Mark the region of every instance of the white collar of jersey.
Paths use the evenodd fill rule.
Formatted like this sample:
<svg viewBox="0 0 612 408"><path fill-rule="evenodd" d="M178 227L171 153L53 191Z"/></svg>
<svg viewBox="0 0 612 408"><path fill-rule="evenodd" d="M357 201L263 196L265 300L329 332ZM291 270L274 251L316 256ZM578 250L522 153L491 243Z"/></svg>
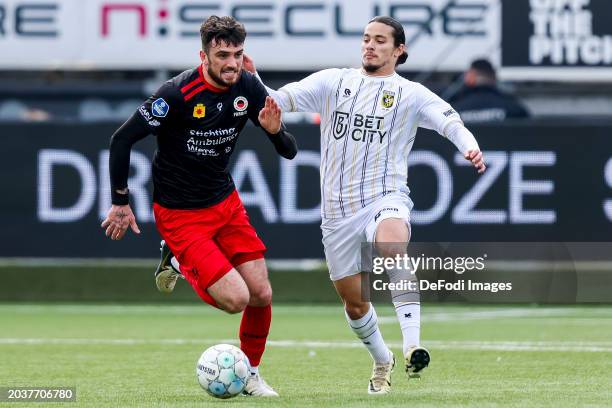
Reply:
<svg viewBox="0 0 612 408"><path fill-rule="evenodd" d="M389 75L382 76L374 75L369 75L362 67L359 71L361 75L367 78L376 79L384 79L392 77L398 75L396 71L393 71L393 73Z"/></svg>

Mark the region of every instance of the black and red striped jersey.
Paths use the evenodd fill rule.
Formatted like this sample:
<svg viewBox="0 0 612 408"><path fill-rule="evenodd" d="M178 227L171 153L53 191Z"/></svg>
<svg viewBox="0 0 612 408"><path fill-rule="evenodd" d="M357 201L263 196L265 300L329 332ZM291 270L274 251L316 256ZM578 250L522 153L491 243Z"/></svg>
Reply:
<svg viewBox="0 0 612 408"><path fill-rule="evenodd" d="M226 90L219 89L206 82L200 66L182 73L166 82L139 107L137 114L157 138L158 147L153 162L154 202L168 208L202 208L211 206L223 200L235 189L228 167L230 157L233 152L240 133L249 119L259 127L258 114L264 106L267 92L259 80L251 73L243 71L238 81Z"/></svg>

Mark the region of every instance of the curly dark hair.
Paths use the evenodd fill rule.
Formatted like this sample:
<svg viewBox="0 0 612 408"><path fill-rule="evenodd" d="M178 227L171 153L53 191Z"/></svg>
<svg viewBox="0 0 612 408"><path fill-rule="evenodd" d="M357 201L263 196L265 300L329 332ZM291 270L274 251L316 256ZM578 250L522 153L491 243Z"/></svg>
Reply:
<svg viewBox="0 0 612 408"><path fill-rule="evenodd" d="M219 17L215 15L212 15L201 24L200 32L202 43L202 49L207 53L213 39L217 44L220 40L230 45L237 46L243 44L247 35L244 25L236 20L235 18L228 16Z"/></svg>

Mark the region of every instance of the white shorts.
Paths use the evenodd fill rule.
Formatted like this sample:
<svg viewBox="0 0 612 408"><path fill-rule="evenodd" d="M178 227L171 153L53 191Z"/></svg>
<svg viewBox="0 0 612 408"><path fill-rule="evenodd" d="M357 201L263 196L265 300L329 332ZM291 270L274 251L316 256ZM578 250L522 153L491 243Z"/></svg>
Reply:
<svg viewBox="0 0 612 408"><path fill-rule="evenodd" d="M410 229L410 212L413 206L411 199L405 193L394 192L361 209L355 214L349 217L333 219L323 219L321 226L323 237L322 241L324 246L325 254L331 280L335 281L361 272L361 251L363 243L369 243L374 242L377 226L382 220L390 218L403 218Z"/></svg>

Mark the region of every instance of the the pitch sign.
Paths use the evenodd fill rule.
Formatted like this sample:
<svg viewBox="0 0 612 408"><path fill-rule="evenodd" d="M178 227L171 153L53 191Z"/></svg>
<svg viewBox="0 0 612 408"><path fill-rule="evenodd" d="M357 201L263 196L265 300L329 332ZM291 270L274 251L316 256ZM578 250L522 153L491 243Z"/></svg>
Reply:
<svg viewBox="0 0 612 408"><path fill-rule="evenodd" d="M502 77L507 79L526 80L564 80L579 81L612 80L612 70L612 2L608 0L520 0L503 2L502 59Z"/></svg>

